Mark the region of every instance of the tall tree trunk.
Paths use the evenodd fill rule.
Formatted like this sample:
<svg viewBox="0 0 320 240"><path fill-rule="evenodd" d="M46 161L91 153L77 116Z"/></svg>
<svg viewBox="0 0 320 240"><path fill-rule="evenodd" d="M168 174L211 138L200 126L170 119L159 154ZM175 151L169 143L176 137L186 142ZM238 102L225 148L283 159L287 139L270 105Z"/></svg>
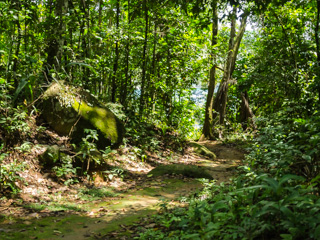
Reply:
<svg viewBox="0 0 320 240"><path fill-rule="evenodd" d="M168 35L166 35L166 41L168 46L167 53L167 67L166 85L169 90L165 91L164 92L164 100L163 105L165 109L164 109L166 114L167 120L168 125L172 125L172 111L173 113L172 101L173 91L171 85L172 80L171 67L171 62L170 43L168 37Z"/></svg>
<svg viewBox="0 0 320 240"><path fill-rule="evenodd" d="M316 46L317 62L316 67L317 65L317 70L318 86L318 90L319 102L320 100L320 78L319 74L320 64L320 48L319 33L320 15L320 0L316 0L317 2L317 17L315 31L315 38Z"/></svg>
<svg viewBox="0 0 320 240"><path fill-rule="evenodd" d="M140 118L142 117L144 108L144 100L146 75L146 69L147 63L146 54L147 50L148 34L148 28L149 28L148 24L149 18L148 20L148 15L147 0L144 0L144 4L145 20L145 33L143 51L143 57L142 55L143 60L142 73L141 88L140 97L139 112Z"/></svg>
<svg viewBox="0 0 320 240"><path fill-rule="evenodd" d="M213 131L214 124L213 113L214 91L215 87L216 71L216 65L215 61L216 59L216 55L213 48L217 44L218 26L218 18L217 1L213 1L212 6L213 11L212 36L211 44L210 65L211 65L209 75L210 73L209 79L208 90L205 111L205 119L203 127L202 136L200 137L200 141L204 140L205 139L212 139L214 138Z"/></svg>
<svg viewBox="0 0 320 240"><path fill-rule="evenodd" d="M153 77L155 84L157 79L156 76L156 62L157 56L156 52L157 44L157 20L155 20L154 27L154 37L153 48L152 65L152 79ZM151 102L152 108L151 106L151 111L155 111L155 95L156 89L154 83L152 86L151 95L150 93L151 98Z"/></svg>
<svg viewBox="0 0 320 240"><path fill-rule="evenodd" d="M49 68L54 68L58 71L60 70L61 64L61 59L63 54L64 40L64 34L66 30L66 24L64 20L64 16L65 16L68 10L68 5L69 1L61 0L57 0L55 3L55 16L58 17L58 20L53 22L52 25L53 32L50 34L50 38L49 43L47 50L48 55L47 58L47 70L46 72L48 77L50 78L49 72ZM52 20L51 18L50 21Z"/></svg>
<svg viewBox="0 0 320 240"><path fill-rule="evenodd" d="M117 14L116 19L116 25L117 33L116 37L117 37L115 49L115 59L113 67L112 85L111 98L111 102L115 102L116 100L117 81L118 60L119 58L119 39L118 41L119 35L119 27L120 9L120 5L119 0L117 0L116 5L117 12L115 13Z"/></svg>
<svg viewBox="0 0 320 240"><path fill-rule="evenodd" d="M125 51L125 63L126 61L125 70L125 81L122 85L121 90L120 102L124 107L125 111L127 107L127 99L128 91L128 87L131 86L130 79L129 67L130 53L130 44L131 40L130 25L131 21L130 20L131 17L130 12L130 0L127 1L128 9L128 22L127 39Z"/></svg>
<svg viewBox="0 0 320 240"><path fill-rule="evenodd" d="M102 0L99 0L99 4L98 17L98 25L101 30L102 16Z"/></svg>
<svg viewBox="0 0 320 240"><path fill-rule="evenodd" d="M19 11L18 13L18 17L16 21L18 33L17 40L17 46L15 52L15 57L13 63L12 71L13 73L14 85L14 89L17 89L19 84L18 77L17 79L16 73L17 75L18 62L20 49L21 43L22 34L20 33L22 32L19 17Z"/></svg>
<svg viewBox="0 0 320 240"><path fill-rule="evenodd" d="M225 65L223 77L220 84L217 95L214 101L213 107L216 112L219 113L219 123L224 125L224 121L226 110L227 99L228 87L230 83L231 77L234 70L237 56L241 41L245 31L246 23L247 18L249 13L245 12L242 16L240 28L236 38L235 35L236 20L235 16L236 12L236 7L234 7L233 14L234 16L231 21L231 25L229 45L229 49L228 54Z"/></svg>

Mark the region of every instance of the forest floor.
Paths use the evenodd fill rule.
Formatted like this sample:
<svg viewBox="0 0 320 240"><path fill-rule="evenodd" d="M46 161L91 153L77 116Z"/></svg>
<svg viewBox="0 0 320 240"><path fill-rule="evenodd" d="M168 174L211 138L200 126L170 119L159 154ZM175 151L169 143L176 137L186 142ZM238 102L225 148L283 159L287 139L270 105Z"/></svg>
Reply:
<svg viewBox="0 0 320 240"><path fill-rule="evenodd" d="M147 174L153 167L146 164L130 170L136 173L124 179L116 179L111 183L105 185L85 187L79 184L67 186L60 184L53 184L47 189L31 185L22 192L17 199L8 199L0 203L0 239L6 240L21 239L134 239L140 232L158 227L149 218L160 210L162 205L187 206L183 199L200 191L204 185L198 180L179 175L154 177ZM176 155L170 163L189 164L205 167L215 179L216 183L227 182L234 173L234 168L239 165L244 157L244 152L233 146L214 141L199 142L217 155L217 159L213 160L197 155L187 149L184 155ZM44 181L42 176L35 176L38 182ZM159 160L159 164L163 164L163 161Z"/></svg>

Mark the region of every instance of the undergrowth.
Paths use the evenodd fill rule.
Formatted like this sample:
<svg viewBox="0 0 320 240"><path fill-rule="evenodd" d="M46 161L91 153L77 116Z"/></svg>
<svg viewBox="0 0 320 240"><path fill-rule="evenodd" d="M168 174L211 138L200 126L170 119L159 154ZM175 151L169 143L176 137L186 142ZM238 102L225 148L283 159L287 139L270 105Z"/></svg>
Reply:
<svg viewBox="0 0 320 240"><path fill-rule="evenodd" d="M250 152L247 156L244 166L238 168L238 175L230 183L218 185L213 182L206 182L204 190L195 198L189 200L189 206L185 208L175 208L171 209L166 206L162 206L162 214L158 214L154 220L158 227L155 229L143 231L137 239L263 239L283 239L287 240L300 239L320 239L320 212L319 183L320 175L319 160L320 148L319 142L320 134L320 116L318 112L307 118L290 118L293 110L289 108L285 111L278 113L270 119L264 119L259 123L262 127L251 145Z"/></svg>

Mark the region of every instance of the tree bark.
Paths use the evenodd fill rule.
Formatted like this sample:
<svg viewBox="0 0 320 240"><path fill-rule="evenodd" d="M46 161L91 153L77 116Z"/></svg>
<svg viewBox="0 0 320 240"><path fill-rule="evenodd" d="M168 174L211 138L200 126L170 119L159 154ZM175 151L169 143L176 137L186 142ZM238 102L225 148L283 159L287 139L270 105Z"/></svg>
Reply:
<svg viewBox="0 0 320 240"><path fill-rule="evenodd" d="M113 68L112 85L111 98L111 102L116 102L116 98L117 82L117 72L118 68L119 52L119 42L118 38L119 28L120 7L120 5L119 0L117 0L116 5L116 15L117 13L116 20L117 38L116 42L115 51L115 60Z"/></svg>
<svg viewBox="0 0 320 240"><path fill-rule="evenodd" d="M241 108L240 115L241 124L244 130L245 130L248 128L248 124L250 124L250 120L251 120L252 126L255 131L257 128L257 127L254 120L254 115L252 109L250 108L249 101L248 93L247 92L243 92L241 95L241 100L242 100L241 104Z"/></svg>
<svg viewBox="0 0 320 240"><path fill-rule="evenodd" d="M63 17L65 16L68 10L68 5L69 1L61 0L57 0L55 3L55 16L59 18L52 23L53 32L51 33L47 50L48 53L46 62L48 66L47 65L46 73L50 80L49 68L54 68L58 71L60 70L61 64L61 59L63 54L64 38L64 34L66 30L66 24ZM52 19L48 20L52 22Z"/></svg>
<svg viewBox="0 0 320 240"><path fill-rule="evenodd" d="M319 32L320 14L320 0L317 0L317 17L315 29L315 37L316 47L317 61L317 65L316 63L317 69L318 87L318 91L319 103L320 101L320 77L318 73L320 68L320 47L319 36Z"/></svg>
<svg viewBox="0 0 320 240"><path fill-rule="evenodd" d="M144 4L145 22L145 33L143 50L143 54L142 59L143 57L142 74L141 86L140 97L139 112L140 118L142 117L144 108L144 97L145 91L146 73L146 67L147 63L146 54L147 50L148 34L148 27L149 29L148 22L149 22L148 15L147 0L144 0Z"/></svg>
<svg viewBox="0 0 320 240"><path fill-rule="evenodd" d="M214 47L217 43L218 27L218 18L217 1L213 1L212 5L213 13L212 33L211 48L210 62L211 66L209 73L209 80L207 97L206 101L205 114L205 119L202 132L202 136L200 137L200 141L207 139L214 139L213 129L214 125L213 113L214 91L215 87L216 71L216 65L215 61L216 59L216 55L214 51Z"/></svg>
<svg viewBox="0 0 320 240"><path fill-rule="evenodd" d="M246 23L247 18L249 14L245 12L242 17L241 22L240 28L237 36L235 36L236 18L232 17L231 24L228 55L225 64L223 77L220 84L217 95L214 101L213 108L215 112L219 113L219 122L222 126L224 123L226 110L227 100L228 89L233 71L234 71L237 56L241 41L245 31ZM236 13L236 6L233 10L234 17Z"/></svg>
<svg viewBox="0 0 320 240"><path fill-rule="evenodd" d="M121 91L120 102L124 107L125 111L127 108L127 102L128 88L130 85L131 87L130 78L129 68L130 52L130 44L131 40L130 25L131 21L130 20L130 0L127 1L128 7L128 27L127 38L125 54L125 60L126 63L125 68L125 81L121 88L122 88ZM128 85L129 83L129 86Z"/></svg>
<svg viewBox="0 0 320 240"><path fill-rule="evenodd" d="M21 30L22 32L19 17L19 13L18 11L17 25L18 34L17 39L17 46L15 52L15 57L13 63L12 71L13 73L14 85L14 89L17 89L19 84L19 83L18 79L16 75L17 74L18 62L20 49L21 43L21 39L22 37Z"/></svg>

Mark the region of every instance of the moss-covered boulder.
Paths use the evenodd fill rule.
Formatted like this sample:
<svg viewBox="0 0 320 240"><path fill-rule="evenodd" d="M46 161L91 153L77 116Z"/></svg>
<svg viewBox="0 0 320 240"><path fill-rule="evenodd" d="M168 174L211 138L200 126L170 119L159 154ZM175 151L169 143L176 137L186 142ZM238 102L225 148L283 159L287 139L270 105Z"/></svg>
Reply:
<svg viewBox="0 0 320 240"><path fill-rule="evenodd" d="M118 146L122 141L124 133L124 127L120 120L108 109L99 104L98 100L95 97L84 90L67 85L60 81L52 84L44 93L41 101L42 115L46 121L59 135L66 136L70 136L73 142L77 143L81 142L82 138L86 136L84 132L85 129L93 129L97 131L99 135L99 140L96 145L101 149L103 149L107 146Z"/></svg>
<svg viewBox="0 0 320 240"><path fill-rule="evenodd" d="M198 166L192 165L174 164L170 164L172 165L161 165L155 168L148 173L148 176L151 176L156 177L166 175L166 174L171 175L182 175L186 177L193 178L204 178L212 180L213 178L209 172L204 168Z"/></svg>
<svg viewBox="0 0 320 240"><path fill-rule="evenodd" d="M190 142L189 144L194 150L194 152L198 154L209 158L213 160L217 159L216 158L216 155L214 153L204 146L199 144L195 142Z"/></svg>
<svg viewBox="0 0 320 240"><path fill-rule="evenodd" d="M60 149L58 145L53 145L51 146L45 146L45 150L39 157L40 160L42 165L49 166L54 166L60 159Z"/></svg>

